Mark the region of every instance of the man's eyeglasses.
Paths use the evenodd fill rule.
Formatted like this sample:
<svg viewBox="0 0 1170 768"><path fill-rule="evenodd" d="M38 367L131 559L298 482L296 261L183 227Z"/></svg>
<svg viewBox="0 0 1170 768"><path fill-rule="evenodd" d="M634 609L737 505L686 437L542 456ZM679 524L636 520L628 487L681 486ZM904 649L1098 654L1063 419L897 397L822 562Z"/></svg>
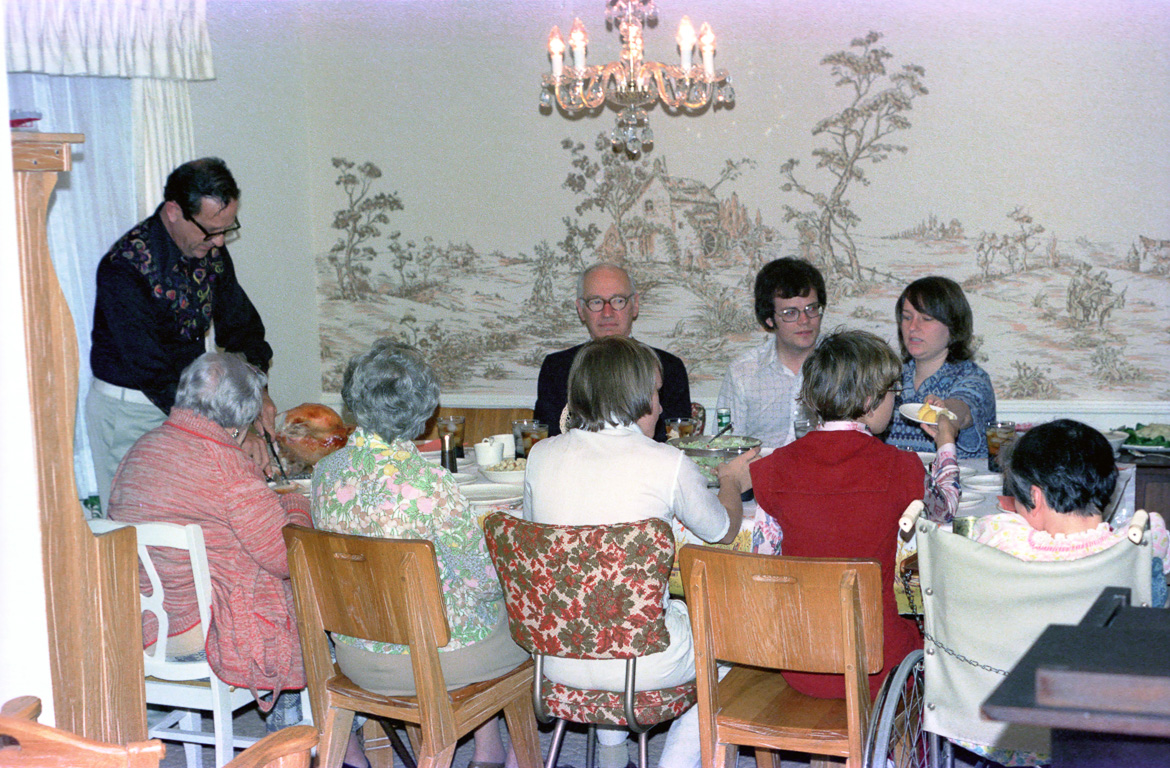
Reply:
<svg viewBox="0 0 1170 768"><path fill-rule="evenodd" d="M595 313L602 311L607 303L615 312L623 310L630 301L633 295L629 296L616 295L607 299L599 297L593 297L586 299L582 299L583 303L588 310Z"/></svg>
<svg viewBox="0 0 1170 768"><path fill-rule="evenodd" d="M204 241L210 241L217 237L224 237L226 242L229 235L236 232L242 227L238 217L230 226L222 230L212 232L207 229L192 217L184 215L185 218L196 226L204 236Z"/></svg>
<svg viewBox="0 0 1170 768"><path fill-rule="evenodd" d="M788 323L796 322L802 311L807 318L812 319L820 317L823 312L823 306L818 303L814 303L806 306L803 310L793 307L786 308L782 310L776 310L775 315L782 321Z"/></svg>

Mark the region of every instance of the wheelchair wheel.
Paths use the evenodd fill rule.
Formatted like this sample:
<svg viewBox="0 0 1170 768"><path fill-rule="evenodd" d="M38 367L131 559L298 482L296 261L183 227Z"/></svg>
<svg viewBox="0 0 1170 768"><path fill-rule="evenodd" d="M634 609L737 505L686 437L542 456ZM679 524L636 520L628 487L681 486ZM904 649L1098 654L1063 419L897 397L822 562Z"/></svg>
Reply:
<svg viewBox="0 0 1170 768"><path fill-rule="evenodd" d="M886 679L875 703L867 733L864 768L931 768L929 737L922 729L924 698L923 651L914 651L908 655Z"/></svg>

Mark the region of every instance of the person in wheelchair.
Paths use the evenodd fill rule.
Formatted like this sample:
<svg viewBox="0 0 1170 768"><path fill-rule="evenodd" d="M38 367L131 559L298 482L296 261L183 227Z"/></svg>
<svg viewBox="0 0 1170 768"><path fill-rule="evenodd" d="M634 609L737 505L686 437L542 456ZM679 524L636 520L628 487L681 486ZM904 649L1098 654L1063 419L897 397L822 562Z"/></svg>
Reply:
<svg viewBox="0 0 1170 768"><path fill-rule="evenodd" d="M1006 447L1004 490L1014 500L1015 512L983 516L974 525L973 538L1024 560L1037 561L1076 560L1109 548L1126 536L1124 527L1114 529L1102 518L1116 487L1118 472L1112 448L1099 431L1075 420L1062 419L1036 426L1024 434L1014 445ZM1151 513L1149 526L1154 565L1153 584L1153 606L1164 606L1166 598L1166 571L1170 570L1167 553L1170 548L1170 537L1161 514Z"/></svg>

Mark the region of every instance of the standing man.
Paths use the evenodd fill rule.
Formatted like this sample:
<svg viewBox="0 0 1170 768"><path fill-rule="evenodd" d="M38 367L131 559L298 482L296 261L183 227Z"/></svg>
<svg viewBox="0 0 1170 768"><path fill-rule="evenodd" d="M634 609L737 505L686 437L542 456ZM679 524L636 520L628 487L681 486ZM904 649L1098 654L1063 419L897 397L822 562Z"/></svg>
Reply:
<svg viewBox="0 0 1170 768"><path fill-rule="evenodd" d="M611 336L630 337L633 323L639 312L638 294L627 272L616 265L601 263L587 268L578 279L577 313L593 340ZM550 436L560 434L561 413L566 405L569 369L582 344L545 356L538 378L538 393L534 411L534 418L548 425ZM691 404L688 377L684 364L679 358L663 350L652 348L662 364L662 385L659 391L662 414L655 427L654 439L662 443L666 439L665 418L691 418Z"/></svg>
<svg viewBox="0 0 1170 768"><path fill-rule="evenodd" d="M172 407L181 371L207 349L207 333L214 322L216 346L240 355L265 373L273 355L259 314L238 282L225 242L241 227L237 216L240 191L225 163L220 158L202 158L178 166L166 180L163 203L147 218L121 237L99 262L90 359L93 379L86 404L87 424L101 499L107 502L113 475L123 456L138 438L164 421ZM260 435L250 435L243 448L261 467L267 467L267 451ZM276 408L266 394L260 420L270 432Z"/></svg>
<svg viewBox="0 0 1170 768"><path fill-rule="evenodd" d="M824 281L820 271L804 260L786 257L767 263L756 276L754 290L756 315L759 322L772 336L759 347L740 356L731 363L718 396L717 407L730 408L735 433L759 438L764 448L775 449L795 440L793 423L799 410L797 399L803 380L800 368L816 346L826 302Z"/></svg>

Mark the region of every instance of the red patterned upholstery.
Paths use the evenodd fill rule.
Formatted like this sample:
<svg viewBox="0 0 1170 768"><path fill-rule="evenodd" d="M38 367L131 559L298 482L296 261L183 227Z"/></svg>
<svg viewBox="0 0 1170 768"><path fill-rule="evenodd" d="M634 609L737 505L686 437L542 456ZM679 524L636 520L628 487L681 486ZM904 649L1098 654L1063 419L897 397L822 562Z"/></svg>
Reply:
<svg viewBox="0 0 1170 768"><path fill-rule="evenodd" d="M624 715L623 694L614 692L575 689L544 679L541 690L547 711L554 717L574 722L623 726L628 726ZM639 724L655 724L676 718L697 702L696 684L692 682L672 688L637 692L635 696L635 716Z"/></svg>
<svg viewBox="0 0 1170 768"><path fill-rule="evenodd" d="M503 585L511 632L518 645L534 654L586 659L608 659L636 657L665 650L670 642L664 619L663 597L672 564L674 540L670 524L658 519L608 526L562 526L531 523L500 512L487 516L484 525L490 553Z"/></svg>
<svg viewBox="0 0 1170 768"><path fill-rule="evenodd" d="M674 538L670 525L659 519L607 526L560 526L531 523L498 511L486 517L484 525L489 551L503 586L511 633L516 643L532 653L569 658L596 659L632 658L664 651L669 645L663 602L674 554ZM540 694L550 715L574 722L627 726L621 693L582 690L542 680ZM637 692L634 715L639 724L652 724L677 717L697 701L694 682L674 688Z"/></svg>

